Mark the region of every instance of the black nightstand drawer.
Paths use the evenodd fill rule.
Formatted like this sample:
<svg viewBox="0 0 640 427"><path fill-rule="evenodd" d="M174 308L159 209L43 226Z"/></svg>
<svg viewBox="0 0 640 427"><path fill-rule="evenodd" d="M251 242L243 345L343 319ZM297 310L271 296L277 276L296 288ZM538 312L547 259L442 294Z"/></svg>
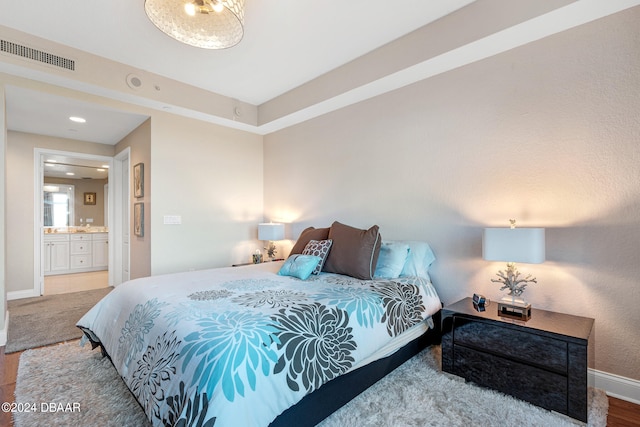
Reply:
<svg viewBox="0 0 640 427"><path fill-rule="evenodd" d="M499 324L455 316L454 321L454 343L464 345L480 350L484 350L502 356L530 364L534 364L540 367L566 374L567 370L567 342L540 336L524 330L514 330Z"/></svg>
<svg viewBox="0 0 640 427"><path fill-rule="evenodd" d="M479 385L492 388L544 408L562 413L567 413L568 401L567 403L568 389L566 376L550 372L527 365L467 348L454 345L454 350L456 362L453 373Z"/></svg>
<svg viewBox="0 0 640 427"><path fill-rule="evenodd" d="M584 422L587 421L587 352L594 319L532 308L531 318L526 322L500 316L495 308L482 311L475 310L471 298L466 298L443 308L442 313L442 370L462 377L479 385L495 389L545 408L559 412Z"/></svg>

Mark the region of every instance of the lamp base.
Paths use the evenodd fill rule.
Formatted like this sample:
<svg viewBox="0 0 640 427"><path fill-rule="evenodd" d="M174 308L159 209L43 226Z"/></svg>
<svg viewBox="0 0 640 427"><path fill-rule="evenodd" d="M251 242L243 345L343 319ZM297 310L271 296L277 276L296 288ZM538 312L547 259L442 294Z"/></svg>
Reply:
<svg viewBox="0 0 640 427"><path fill-rule="evenodd" d="M525 321L529 320L531 317L531 304L528 303L521 299L504 296L498 304L498 315L500 316L512 318Z"/></svg>

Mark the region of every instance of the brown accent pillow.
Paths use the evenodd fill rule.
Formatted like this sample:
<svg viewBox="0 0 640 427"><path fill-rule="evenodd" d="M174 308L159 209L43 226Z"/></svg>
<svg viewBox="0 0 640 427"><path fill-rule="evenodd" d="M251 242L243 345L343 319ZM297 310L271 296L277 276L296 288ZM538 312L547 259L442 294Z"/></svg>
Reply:
<svg viewBox="0 0 640 427"><path fill-rule="evenodd" d="M381 246L381 237L379 232L379 228L376 224L367 230L355 228L335 221L330 228L328 238L333 241L332 247L324 266L323 271L342 274L361 279L372 279L374 274Z"/></svg>
<svg viewBox="0 0 640 427"><path fill-rule="evenodd" d="M290 252L290 255L295 254L302 254L302 253L309 241L314 240L322 241L328 238L329 231L329 227L325 228L319 228L309 227L302 231L298 239Z"/></svg>

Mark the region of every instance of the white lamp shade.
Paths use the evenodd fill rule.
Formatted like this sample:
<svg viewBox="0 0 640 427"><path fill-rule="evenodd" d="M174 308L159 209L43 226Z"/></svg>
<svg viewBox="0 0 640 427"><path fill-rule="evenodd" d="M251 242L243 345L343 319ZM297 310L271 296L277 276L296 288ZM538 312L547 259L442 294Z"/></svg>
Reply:
<svg viewBox="0 0 640 427"><path fill-rule="evenodd" d="M258 226L258 240L271 241L283 240L285 232L284 228L284 224L278 223L260 223Z"/></svg>
<svg viewBox="0 0 640 427"><path fill-rule="evenodd" d="M545 228L485 228L483 234L483 259L490 261L497 261L527 263L541 263L545 261Z"/></svg>

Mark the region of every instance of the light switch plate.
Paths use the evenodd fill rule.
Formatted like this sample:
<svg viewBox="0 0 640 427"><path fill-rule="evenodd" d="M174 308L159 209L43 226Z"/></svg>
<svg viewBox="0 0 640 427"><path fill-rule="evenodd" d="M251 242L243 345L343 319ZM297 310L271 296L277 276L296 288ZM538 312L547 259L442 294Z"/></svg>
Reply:
<svg viewBox="0 0 640 427"><path fill-rule="evenodd" d="M179 215L164 215L164 219L163 223L166 225L177 225L181 224L181 216Z"/></svg>

